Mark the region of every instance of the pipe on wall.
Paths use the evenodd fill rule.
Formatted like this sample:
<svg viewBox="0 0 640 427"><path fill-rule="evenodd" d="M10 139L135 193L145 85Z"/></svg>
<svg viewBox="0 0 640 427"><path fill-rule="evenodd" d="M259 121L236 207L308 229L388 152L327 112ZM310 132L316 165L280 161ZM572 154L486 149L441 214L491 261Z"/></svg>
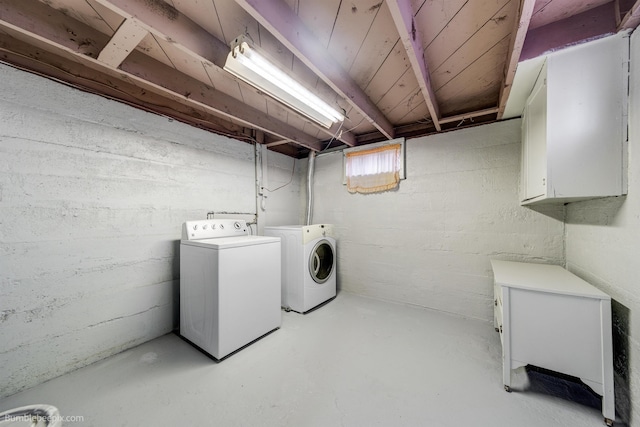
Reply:
<svg viewBox="0 0 640 427"><path fill-rule="evenodd" d="M313 182L315 163L316 152L311 150L308 160L307 188L307 204L306 221L306 225L310 225L312 220L313 200Z"/></svg>

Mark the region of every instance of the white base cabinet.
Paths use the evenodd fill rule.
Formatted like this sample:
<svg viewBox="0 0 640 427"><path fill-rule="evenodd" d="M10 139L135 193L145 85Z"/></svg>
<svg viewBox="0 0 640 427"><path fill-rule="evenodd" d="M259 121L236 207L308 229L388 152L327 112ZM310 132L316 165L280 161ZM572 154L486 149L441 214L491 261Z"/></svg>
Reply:
<svg viewBox="0 0 640 427"><path fill-rule="evenodd" d="M611 425L615 419L611 313L611 300L609 296L561 267L556 265L536 264L491 260L494 276L494 320L496 329L500 332L503 354L503 378L505 390L511 391L511 371L522 366L531 365L579 378L602 398L602 411L606 425Z"/></svg>

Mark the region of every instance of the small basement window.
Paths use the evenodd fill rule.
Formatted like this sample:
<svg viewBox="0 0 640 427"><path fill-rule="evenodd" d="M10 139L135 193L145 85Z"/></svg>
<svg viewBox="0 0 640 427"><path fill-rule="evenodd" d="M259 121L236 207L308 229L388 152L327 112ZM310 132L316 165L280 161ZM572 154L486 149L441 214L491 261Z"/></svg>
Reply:
<svg viewBox="0 0 640 427"><path fill-rule="evenodd" d="M347 149L343 151L344 169L344 178L343 183L347 185L348 191L352 193L370 193L386 191L397 188L401 179L405 179L405 139L401 138L356 148Z"/></svg>

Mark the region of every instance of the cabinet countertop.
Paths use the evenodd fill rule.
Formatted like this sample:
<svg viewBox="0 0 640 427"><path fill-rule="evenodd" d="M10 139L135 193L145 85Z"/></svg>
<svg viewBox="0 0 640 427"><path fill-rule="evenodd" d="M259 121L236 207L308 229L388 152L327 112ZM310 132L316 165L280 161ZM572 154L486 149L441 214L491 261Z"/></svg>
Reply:
<svg viewBox="0 0 640 427"><path fill-rule="evenodd" d="M562 267L557 265L541 264L496 260L491 260L494 273L495 283L502 286L560 294L610 300L610 296L591 285L568 271Z"/></svg>

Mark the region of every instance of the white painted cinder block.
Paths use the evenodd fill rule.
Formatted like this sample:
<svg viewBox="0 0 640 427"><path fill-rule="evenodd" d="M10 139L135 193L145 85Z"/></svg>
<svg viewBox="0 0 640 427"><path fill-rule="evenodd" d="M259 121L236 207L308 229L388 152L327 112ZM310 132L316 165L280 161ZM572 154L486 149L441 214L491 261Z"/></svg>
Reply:
<svg viewBox="0 0 640 427"><path fill-rule="evenodd" d="M261 202L259 208L261 213L266 215L265 224L271 226L301 224L304 213L304 207L301 201L301 187L304 183L301 179L306 174L306 161L301 161L290 157L286 157L273 152L269 151L265 154L264 159L269 166L267 185L262 189L264 196L264 202Z"/></svg>
<svg viewBox="0 0 640 427"><path fill-rule="evenodd" d="M566 262L569 270L611 295L613 302L614 369L616 374L616 406L622 420L627 421L632 418L632 426L640 426L640 325L640 297L639 286L640 268L638 263L640 250L640 133L640 33L634 32L631 37L631 63L629 117L628 196L572 203L567 205L566 234Z"/></svg>
<svg viewBox="0 0 640 427"><path fill-rule="evenodd" d="M350 194L342 184L342 153L330 153L317 157L315 187L314 222L335 223L338 242L339 289L379 298L422 306L488 321L492 319L492 275L489 258L528 260L560 264L564 263L563 244L563 207L546 207L546 211L520 207L518 199L520 152L520 119L438 135L408 140L406 149L407 177L396 191L368 195Z"/></svg>
<svg viewBox="0 0 640 427"><path fill-rule="evenodd" d="M0 398L121 351L171 331L177 324L177 300L179 281L179 240L183 221L206 218L207 211L256 212L254 147L61 85L0 64L0 286ZM296 222L300 215L300 171L293 159L271 152L265 162L274 188L287 183L295 166L292 183L273 193L268 205L278 221Z"/></svg>

